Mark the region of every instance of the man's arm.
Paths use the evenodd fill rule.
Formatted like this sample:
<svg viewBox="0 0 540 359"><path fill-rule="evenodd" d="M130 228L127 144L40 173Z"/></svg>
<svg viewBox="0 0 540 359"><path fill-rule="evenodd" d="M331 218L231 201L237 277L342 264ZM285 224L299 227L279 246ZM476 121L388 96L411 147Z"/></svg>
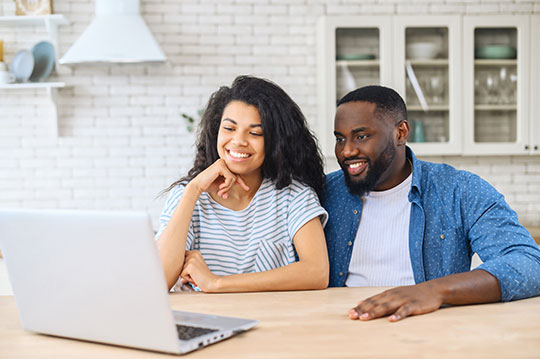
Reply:
<svg viewBox="0 0 540 359"><path fill-rule="evenodd" d="M424 314L435 311L442 305L458 305L496 302L501 300L501 292L497 278L483 270L475 270L468 272L455 274L431 280L411 286L396 287L359 302L357 306L349 311L349 317L353 319L368 320L390 315L389 321L397 321L412 315Z"/></svg>

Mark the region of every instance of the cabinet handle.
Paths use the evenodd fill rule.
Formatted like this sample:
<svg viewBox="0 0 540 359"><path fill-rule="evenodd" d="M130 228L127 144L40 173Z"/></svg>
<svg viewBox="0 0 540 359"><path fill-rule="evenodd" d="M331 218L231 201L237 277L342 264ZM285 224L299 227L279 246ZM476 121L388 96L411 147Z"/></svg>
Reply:
<svg viewBox="0 0 540 359"><path fill-rule="evenodd" d="M535 145L534 148L534 150L538 150L539 146L537 145Z"/></svg>
<svg viewBox="0 0 540 359"><path fill-rule="evenodd" d="M525 150L529 150L529 145L525 145Z"/></svg>

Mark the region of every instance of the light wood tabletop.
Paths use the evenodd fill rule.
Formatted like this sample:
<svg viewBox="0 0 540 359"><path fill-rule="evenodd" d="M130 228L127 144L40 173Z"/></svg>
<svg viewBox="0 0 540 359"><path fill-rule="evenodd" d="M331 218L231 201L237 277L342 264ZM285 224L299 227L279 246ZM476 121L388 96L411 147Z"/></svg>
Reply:
<svg viewBox="0 0 540 359"><path fill-rule="evenodd" d="M179 293L169 295L173 309L258 319L260 323L256 328L227 340L186 355L191 358L433 358L540 358L540 297L513 302L445 308L431 314L413 317L394 323L388 322L387 318L367 322L353 321L347 318L346 313L357 301L379 292L382 288L333 288L321 291L279 292L232 294ZM20 326L13 296L0 297L0 358L165 358L169 355L53 337L26 332Z"/></svg>

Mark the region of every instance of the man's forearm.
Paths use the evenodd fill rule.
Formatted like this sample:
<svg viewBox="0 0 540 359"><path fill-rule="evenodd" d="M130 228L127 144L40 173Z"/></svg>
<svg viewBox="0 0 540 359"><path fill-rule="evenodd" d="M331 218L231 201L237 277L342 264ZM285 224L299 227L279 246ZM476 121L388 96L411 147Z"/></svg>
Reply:
<svg viewBox="0 0 540 359"><path fill-rule="evenodd" d="M498 279L486 271L480 269L468 272L460 273L447 276L425 282L425 285L432 286L441 296L443 304L454 305L460 305L497 302L501 300L501 291Z"/></svg>

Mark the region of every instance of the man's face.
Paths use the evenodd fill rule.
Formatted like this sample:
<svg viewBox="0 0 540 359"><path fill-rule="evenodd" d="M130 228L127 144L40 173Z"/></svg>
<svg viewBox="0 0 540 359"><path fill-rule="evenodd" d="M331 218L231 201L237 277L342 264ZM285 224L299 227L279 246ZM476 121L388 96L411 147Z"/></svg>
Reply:
<svg viewBox="0 0 540 359"><path fill-rule="evenodd" d="M387 180L387 171L396 154L396 145L394 141L394 133L395 127L389 120L376 118L376 104L367 102L353 101L339 105L336 112L334 133L336 138L335 151L336 158L344 173L346 184L351 193L361 196L377 188L379 184Z"/></svg>

